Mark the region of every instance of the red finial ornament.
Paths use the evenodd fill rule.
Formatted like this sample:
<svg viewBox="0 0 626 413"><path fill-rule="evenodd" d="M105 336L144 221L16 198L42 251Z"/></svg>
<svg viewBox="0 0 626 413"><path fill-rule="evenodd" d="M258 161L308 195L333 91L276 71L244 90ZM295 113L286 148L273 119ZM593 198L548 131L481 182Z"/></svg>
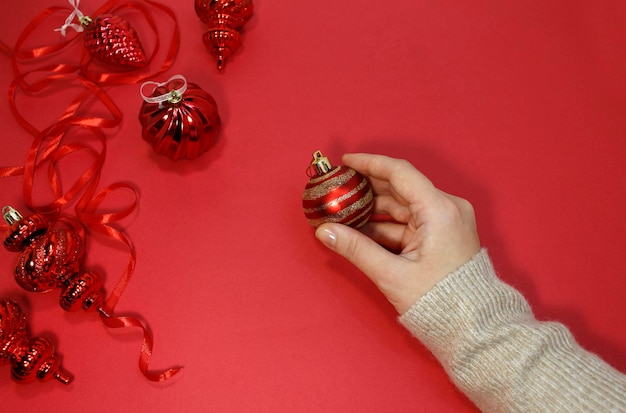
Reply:
<svg viewBox="0 0 626 413"><path fill-rule="evenodd" d="M11 372L13 379L20 383L30 383L36 379L42 382L48 381L53 378L65 384L69 384L73 379L61 370L59 361L54 352L54 347L48 339L41 337L30 339L27 334L27 326L26 317L18 304L12 300L0 299L0 365L11 364Z"/></svg>
<svg viewBox="0 0 626 413"><path fill-rule="evenodd" d="M302 196L302 204L305 216L310 224L315 227L327 222L337 222L357 228L365 224L371 216L373 208L373 195L370 184L365 177L353 169L342 165L333 167L330 162L319 150L313 154L313 160L307 171L310 179L306 186ZM315 176L310 173L311 169L315 169Z"/></svg>
<svg viewBox="0 0 626 413"><path fill-rule="evenodd" d="M218 71L223 69L227 59L232 56L239 47L241 43L239 29L250 19L253 13L253 5L252 0L195 0L195 9L196 13L201 20L209 26L208 30L203 34L203 41L208 51L216 58Z"/></svg>
<svg viewBox="0 0 626 413"><path fill-rule="evenodd" d="M149 372L148 367L152 352L152 338L148 330L136 318L125 316L115 316L111 314L128 281L126 276L118 283L111 296L104 302L102 278L97 274L83 268L85 247L84 242L84 232L81 224L68 218L62 220L66 225L58 225L52 228L48 221L43 215L35 213L24 217L12 207L6 205L2 210L3 218L9 226L2 241L6 249L20 254L15 271L15 278L18 284L26 290L33 292L46 292L56 288L60 289L59 305L66 311L97 311L105 325L110 328L137 327L143 329L144 339L139 361L139 367L145 377L152 381L161 382L170 378L179 372L181 368L173 368L157 373ZM53 361L51 347L40 339L29 353L24 353L27 360L52 359L39 369L36 377L44 377L47 371L57 371ZM0 347L0 355L9 348L9 344ZM0 337L6 329L0 325ZM66 377L59 373L59 380Z"/></svg>
<svg viewBox="0 0 626 413"><path fill-rule="evenodd" d="M14 276L17 283L24 289L31 292L46 292L56 288L62 289L58 304L66 311L91 310L99 309L103 301L101 276L86 270L82 270L82 264L84 256L84 240L76 229L60 227L55 229L50 229L48 221L41 214L33 214L24 218L14 208L6 206L2 211L4 219L10 226L4 237L4 245L7 250L20 253Z"/></svg>
<svg viewBox="0 0 626 413"><path fill-rule="evenodd" d="M149 143L157 154L166 156L172 160L185 159L194 159L209 149L214 143L219 131L221 123L216 103L212 96L193 83L188 83L182 75L176 75L164 83L146 82L141 86L140 92L144 101L140 109L139 120L142 126L142 138ZM148 95L144 94L144 87L153 86L153 90Z"/></svg>
<svg viewBox="0 0 626 413"><path fill-rule="evenodd" d="M127 21L118 16L107 14L92 18L83 14L78 8L80 0L68 0L74 8L73 12L68 16L64 25L58 29L65 36L67 28L72 28L79 32L83 32L83 38L86 49L92 56L107 64L131 68L138 68L146 66L148 62L142 46L135 31ZM73 23L75 17L80 24Z"/></svg>

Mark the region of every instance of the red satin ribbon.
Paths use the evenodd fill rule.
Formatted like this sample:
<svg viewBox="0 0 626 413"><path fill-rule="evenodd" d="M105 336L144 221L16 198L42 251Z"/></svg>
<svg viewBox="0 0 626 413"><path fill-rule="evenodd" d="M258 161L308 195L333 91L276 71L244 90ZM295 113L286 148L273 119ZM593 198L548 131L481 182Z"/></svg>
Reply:
<svg viewBox="0 0 626 413"><path fill-rule="evenodd" d="M56 151L60 149L61 143L68 132L68 128L73 125L80 128L90 128L92 132L98 136L104 149L106 143L99 128L113 128L120 124L123 116L120 110L104 90L94 83L74 74L67 74L56 73L47 76L33 83L23 82L24 76L16 78L9 87L8 94L8 100L9 106L17 121L27 132L35 137L30 149L26 163L33 162L32 169L39 168L42 164L50 159ZM40 132L20 111L16 102L18 92L22 90L24 94L35 95L52 90L61 82L74 81L84 89L69 105L53 125ZM93 98L100 101L108 112L110 117L83 116L78 114L81 108L86 102L92 102ZM25 174L26 166L0 167L0 177L16 176ZM31 191L25 184L25 192ZM45 72L46 68L36 70ZM33 182L30 178L24 182Z"/></svg>
<svg viewBox="0 0 626 413"><path fill-rule="evenodd" d="M27 26L12 49L0 42L0 51L11 57L16 78L9 87L8 94L9 107L19 123L34 139L27 153L25 163L19 166L0 167L0 178L23 175L23 194L26 205L35 211L44 214L52 220L58 219L74 227L84 239L84 227L112 238L128 249L129 259L115 286L100 310L102 322L109 328L137 327L142 329L144 338L139 360L139 368L146 378L152 381L163 382L179 372L181 368L174 368L159 372L149 372L148 368L153 349L153 340L147 328L137 318L113 315L116 306L131 279L136 263L135 247L123 232L115 228L114 224L131 214L137 208L138 192L132 185L125 183L114 183L96 193L106 155L106 136L102 129L118 127L124 115L100 85L111 84L135 83L165 71L173 64L180 38L178 26L173 11L165 6L148 0L139 1L111 0L103 5L95 14L112 13L125 8L138 11L144 15L149 26L156 36L156 42L149 59L151 64L160 49L159 28L150 11L150 7L161 11L174 22L173 32L162 65L152 73L124 72L96 72L91 69L91 58L85 51L78 65L62 63L21 71L21 64L33 64L63 50L80 36L56 44L24 50L23 45L45 20L62 11L69 14L71 10L65 7L51 7L38 14ZM53 124L40 130L20 110L17 103L18 92L35 96L58 89L62 82L72 82L83 88ZM66 191L62 186L59 177L59 168L63 162L79 152L86 153L92 160ZM53 195L53 200L45 203L36 203L33 196L36 174L47 165L47 181ZM117 191L129 191L134 198L128 205L114 212L98 212L99 208L106 198ZM108 112L103 116L85 116L84 104L99 101ZM71 140L72 134L87 133L93 135L97 147L82 140ZM61 215L61 211L74 202L77 220Z"/></svg>
<svg viewBox="0 0 626 413"><path fill-rule="evenodd" d="M130 280L136 264L136 256L135 249L130 240L126 237L124 233L111 225L119 221L131 214L137 207L138 194L135 188L129 184L123 183L115 183L106 187L94 196L84 196L78 203L75 208L78 219L92 230L112 238L125 246L129 252L129 260L116 285L106 301L104 305L103 309L106 314L112 314L117 304ZM110 195L114 192L123 190L130 192L133 196L133 201L127 206L115 212L102 213L96 212L99 205Z"/></svg>
<svg viewBox="0 0 626 413"><path fill-rule="evenodd" d="M84 89L69 105L60 117L59 121L72 117L87 126L106 128L112 128L118 126L121 122L123 115L118 107L101 86L74 73L64 73L67 69L63 66L47 66L24 73L16 78L10 85L8 91L8 99L10 107L21 126L34 135L40 132L20 113L16 101L17 95L20 90L29 95L37 95L49 89L56 90L58 83L74 81ZM90 95L101 102L110 113L111 118L79 115L79 109L87 102ZM34 82L27 83L26 78L38 72L52 73Z"/></svg>
<svg viewBox="0 0 626 413"><path fill-rule="evenodd" d="M145 327L137 319L130 317L113 317L105 315L101 315L101 319L106 326L110 328L116 328L137 327L143 329L144 339L142 349L139 360L139 368L148 380L156 382L162 382L170 378L179 372L182 368L173 368L157 373L148 371L148 367L152 354L153 342L151 336Z"/></svg>

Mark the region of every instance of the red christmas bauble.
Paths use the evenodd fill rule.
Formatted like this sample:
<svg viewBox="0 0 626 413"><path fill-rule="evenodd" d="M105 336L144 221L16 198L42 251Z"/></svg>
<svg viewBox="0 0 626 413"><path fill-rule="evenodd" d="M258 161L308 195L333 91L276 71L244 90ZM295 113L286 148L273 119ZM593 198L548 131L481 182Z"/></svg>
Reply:
<svg viewBox="0 0 626 413"><path fill-rule="evenodd" d="M213 145L218 134L221 124L216 102L211 95L193 83L187 83L184 77L178 75L163 83L146 82L142 86L142 95L144 99L139 115L139 120L142 126L142 138L149 143L157 154L166 156L172 160L185 159L194 159L209 149ZM154 90L148 95L143 94L143 88L150 85L155 85Z"/></svg>
<svg viewBox="0 0 626 413"><path fill-rule="evenodd" d="M302 204L305 216L310 224L315 227L327 222L335 222L345 224L355 228L359 228L366 223L372 214L373 206L373 195L370 184L365 177L353 169L342 165L333 167L328 160L317 150L313 155L314 159L309 168L315 168L316 174L312 176L306 186L302 196Z"/></svg>
<svg viewBox="0 0 626 413"><path fill-rule="evenodd" d="M106 14L92 19L86 16L82 17L81 23L84 27L84 33L83 37L85 46L89 53L94 57L106 63L126 67L136 68L146 66L148 62L142 46L135 31L127 21L118 16Z"/></svg>
<svg viewBox="0 0 626 413"><path fill-rule="evenodd" d="M12 368L11 372L13 379L21 383L28 383L37 380L44 382L54 378L66 384L70 383L73 379L61 371L58 358L54 354L54 348L51 342L45 338L39 337L28 339L26 317L17 303L11 300L0 299L0 365L11 364Z"/></svg>
<svg viewBox="0 0 626 413"><path fill-rule="evenodd" d="M220 71L224 67L226 60L233 55L240 46L241 41L238 29L244 25L251 17L253 13L253 5L252 0L195 0L195 9L196 13L201 20L208 25L208 29L203 36L203 42L208 51L217 59L217 67Z"/></svg>
<svg viewBox="0 0 626 413"><path fill-rule="evenodd" d="M146 66L149 62L145 54L136 32L127 21L117 15L105 14L92 18L83 14L78 7L80 0L68 0L74 9L67 18L64 25L58 29L64 37L69 27L78 32L83 32L83 42L88 53L93 57L105 63L126 68L138 68ZM74 23L75 17L80 24Z"/></svg>

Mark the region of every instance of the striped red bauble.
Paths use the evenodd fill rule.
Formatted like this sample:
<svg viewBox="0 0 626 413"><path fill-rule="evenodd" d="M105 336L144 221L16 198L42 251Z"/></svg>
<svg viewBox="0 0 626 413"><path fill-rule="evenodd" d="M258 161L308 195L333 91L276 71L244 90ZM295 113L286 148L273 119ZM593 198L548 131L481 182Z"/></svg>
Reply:
<svg viewBox="0 0 626 413"><path fill-rule="evenodd" d="M341 223L355 228L359 228L366 223L372 214L373 206L373 195L370 184L365 177L353 169L342 165L333 167L330 162L319 150L313 154L313 161L308 169L315 172L309 174L310 179L307 184L302 196L302 206L307 220L312 226L317 227L323 223L332 222Z"/></svg>

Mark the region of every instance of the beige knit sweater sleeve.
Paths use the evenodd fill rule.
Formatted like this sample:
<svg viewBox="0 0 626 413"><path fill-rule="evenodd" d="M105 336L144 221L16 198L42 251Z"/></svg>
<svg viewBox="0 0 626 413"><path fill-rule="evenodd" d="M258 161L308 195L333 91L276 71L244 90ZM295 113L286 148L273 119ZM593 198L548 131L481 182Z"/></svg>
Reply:
<svg viewBox="0 0 626 413"><path fill-rule="evenodd" d="M441 281L402 316L399 321L430 349L441 363L457 386L484 412L626 412L626 376L615 370L595 355L584 350L577 344L568 329L559 323L536 321L528 304L520 293L497 278L487 253L484 249L470 261Z"/></svg>

